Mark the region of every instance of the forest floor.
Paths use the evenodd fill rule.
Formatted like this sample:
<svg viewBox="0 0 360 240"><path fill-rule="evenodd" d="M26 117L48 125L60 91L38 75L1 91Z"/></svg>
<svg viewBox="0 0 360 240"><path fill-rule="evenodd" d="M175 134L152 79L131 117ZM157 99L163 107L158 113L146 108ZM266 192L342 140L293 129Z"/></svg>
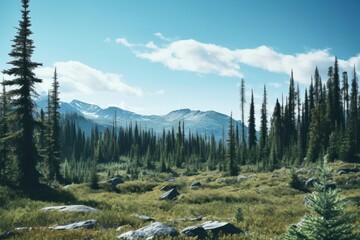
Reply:
<svg viewBox="0 0 360 240"><path fill-rule="evenodd" d="M4 187L0 187L0 239L92 239L116 239L121 233L148 225L149 223L135 217L131 214L148 215L157 221L173 226L179 231L186 227L200 224L205 221L216 220L229 222L245 231L247 233L234 236L224 236L219 239L281 239L288 226L299 222L307 211L303 201L307 193L296 190L289 186L291 170L284 168L265 173L253 173L250 168L243 167L241 174L248 178L239 181L234 177L225 177L217 172L205 172L190 176L178 175L180 176L161 175L162 178L155 179L144 176L142 180L127 181L117 185L115 191L107 184L101 183L99 189L95 190L90 189L88 184L72 184L66 190L59 186L60 196L55 202L37 200L31 199L11 189ZM360 231L360 172L354 173L339 174L340 169L345 168L351 169L355 164L336 162L331 164L334 171L334 179L341 190L340 196L347 198L352 201L345 211L355 215L356 231ZM44 207L68 204L83 204L100 210L92 213L77 213L52 211L46 212L39 211ZM62 225L89 219L97 220L97 227L90 229L64 230L49 230L48 226ZM180 194L175 200L160 201L158 197L164 193L160 188L166 185L176 186ZM313 166L299 170L300 179L306 180L314 176ZM238 222L235 216L236 209L241 209L243 214L243 220ZM201 187L195 190L188 187L195 181L201 182ZM188 219L202 217L201 221L193 222ZM175 239L191 239L188 237L178 237ZM6 232L10 233L6 237L1 235Z"/></svg>

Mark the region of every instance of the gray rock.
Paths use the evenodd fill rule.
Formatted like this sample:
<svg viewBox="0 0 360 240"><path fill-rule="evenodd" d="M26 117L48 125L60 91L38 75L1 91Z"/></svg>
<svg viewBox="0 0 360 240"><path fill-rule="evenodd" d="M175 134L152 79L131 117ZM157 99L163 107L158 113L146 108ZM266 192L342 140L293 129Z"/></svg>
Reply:
<svg viewBox="0 0 360 240"><path fill-rule="evenodd" d="M66 225L60 225L52 227L49 227L49 229L58 230L69 230L78 229L82 229L86 228L87 229L94 228L96 225L97 221L95 220L85 220L87 221L82 221L76 222Z"/></svg>
<svg viewBox="0 0 360 240"><path fill-rule="evenodd" d="M148 216L135 213L130 215L132 216L139 219L146 221L153 221L154 219L152 217Z"/></svg>
<svg viewBox="0 0 360 240"><path fill-rule="evenodd" d="M172 189L172 188L176 188L176 186L168 185L165 185L159 189L163 191L168 191Z"/></svg>
<svg viewBox="0 0 360 240"><path fill-rule="evenodd" d="M197 237L199 239L205 239L209 236L208 235L205 229L201 226L189 226L181 231L181 234L190 237Z"/></svg>
<svg viewBox="0 0 360 240"><path fill-rule="evenodd" d="M341 175L346 174L349 173L344 170L340 170L338 173L338 175Z"/></svg>
<svg viewBox="0 0 360 240"><path fill-rule="evenodd" d="M62 206L54 206L42 208L41 211L45 212L55 210L63 212L81 212L85 213L90 212L94 212L99 211L96 209L88 206L82 205L64 205Z"/></svg>
<svg viewBox="0 0 360 240"><path fill-rule="evenodd" d="M126 240L145 239L151 239L155 237L168 236L174 237L178 235L178 231L174 228L159 222L154 222L149 225L134 231L129 231L122 234L117 237L118 240L122 239Z"/></svg>
<svg viewBox="0 0 360 240"><path fill-rule="evenodd" d="M116 185L123 183L124 183L124 179L122 177L118 176L104 181L99 182L102 183L110 183L113 189L115 189Z"/></svg>
<svg viewBox="0 0 360 240"><path fill-rule="evenodd" d="M306 180L305 185L305 187L313 187L315 182L317 182L317 179L315 178L308 178L310 179Z"/></svg>
<svg viewBox="0 0 360 240"><path fill-rule="evenodd" d="M307 170L303 168L299 168L301 169L298 169L294 172L297 174L303 174L307 173Z"/></svg>
<svg viewBox="0 0 360 240"><path fill-rule="evenodd" d="M175 198L179 195L179 192L174 188L170 190L160 196L160 200L171 200Z"/></svg>
<svg viewBox="0 0 360 240"><path fill-rule="evenodd" d="M244 233L242 230L232 224L227 222L213 221L207 221L200 225L202 227L206 230L208 231L208 230L212 232L212 233L216 235L221 232L223 234L235 234Z"/></svg>
<svg viewBox="0 0 360 240"><path fill-rule="evenodd" d="M201 187L201 183L197 181L198 182L194 182L190 185L190 189L197 189Z"/></svg>
<svg viewBox="0 0 360 240"><path fill-rule="evenodd" d="M248 177L243 175L239 175L235 178L237 178L237 182L241 182L245 181Z"/></svg>

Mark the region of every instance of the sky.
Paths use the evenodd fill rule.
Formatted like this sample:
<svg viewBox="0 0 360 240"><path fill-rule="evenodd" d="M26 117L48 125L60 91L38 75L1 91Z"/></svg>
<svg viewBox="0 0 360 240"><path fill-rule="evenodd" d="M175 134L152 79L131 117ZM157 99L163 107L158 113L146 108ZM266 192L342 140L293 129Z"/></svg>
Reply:
<svg viewBox="0 0 360 240"><path fill-rule="evenodd" d="M307 0L299 1L279 0L275 1L261 0L196 0L171 1L161 0L30 0L30 9L32 38L36 47L31 60L44 64L34 71L44 82L36 86L38 93L45 94L50 89L55 66L57 70L60 84L60 97L62 101L69 102L75 99L95 104L101 107L116 106L137 113L163 115L173 110L185 108L204 111L214 110L240 119L239 83L244 77L246 90L246 117L248 113L251 91L253 90L258 123L262 99L264 84L267 90L269 116L273 109L276 99L287 95L291 69L302 93L308 87L316 66L318 66L323 80L327 79L327 70L333 63L336 55L339 60L340 70L349 72L352 78L353 66L360 73L360 33L357 26L360 21L360 0ZM0 0L0 70L11 68L7 63L12 59L8 56L21 16L21 0ZM0 73L1 78L8 78Z"/></svg>

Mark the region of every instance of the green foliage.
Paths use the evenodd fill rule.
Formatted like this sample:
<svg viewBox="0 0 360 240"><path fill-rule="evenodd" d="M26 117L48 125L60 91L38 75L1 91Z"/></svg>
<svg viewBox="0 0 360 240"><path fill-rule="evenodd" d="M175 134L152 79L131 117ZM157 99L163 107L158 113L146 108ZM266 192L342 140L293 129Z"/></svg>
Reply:
<svg viewBox="0 0 360 240"><path fill-rule="evenodd" d="M12 80L7 80L3 81L4 86L9 86L11 90L6 93L9 100L9 111L6 120L11 126L12 132L7 138L8 143L17 148L13 153L17 162L19 175L17 183L25 190L30 190L38 184L39 180L39 174L36 167L39 157L35 143L34 134L34 130L36 123L33 114L35 108L35 104L32 97L37 96L35 89L35 84L43 81L35 77L34 69L42 64L36 62L30 61L35 47L30 37L32 33L30 29L31 23L29 13L29 0L22 0L22 18L19 22L18 32L13 41L12 49L9 55L12 59L9 63L13 67L3 71L3 73L12 77Z"/></svg>
<svg viewBox="0 0 360 240"><path fill-rule="evenodd" d="M332 174L332 172L325 159L324 165L318 170L318 175L319 183L315 183L315 192L306 196L306 205L310 212L311 213L306 214L299 224L290 227L286 235L285 239L305 239L322 240L336 239L340 240L345 239L359 239L360 236L353 233L354 226L353 223L353 215L346 214L344 211L349 202L345 199L338 196L339 190L333 187L334 184Z"/></svg>
<svg viewBox="0 0 360 240"><path fill-rule="evenodd" d="M295 170L296 169L292 169L290 173L291 174L290 177L290 181L289 185L293 188L300 191L306 191L304 184L304 183L299 177Z"/></svg>
<svg viewBox="0 0 360 240"><path fill-rule="evenodd" d="M238 223L242 222L243 220L244 222L244 218L243 209L241 207L237 207L235 210L235 214L234 215L235 219L237 222Z"/></svg>

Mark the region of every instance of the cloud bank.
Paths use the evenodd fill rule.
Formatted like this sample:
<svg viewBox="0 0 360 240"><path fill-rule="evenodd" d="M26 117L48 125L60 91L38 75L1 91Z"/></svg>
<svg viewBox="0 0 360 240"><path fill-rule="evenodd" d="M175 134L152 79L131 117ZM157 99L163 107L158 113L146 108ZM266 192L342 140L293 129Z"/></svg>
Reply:
<svg viewBox="0 0 360 240"><path fill-rule="evenodd" d="M328 49L312 50L303 53L289 54L284 54L276 51L271 47L263 45L256 48L242 49L230 49L219 45L208 43L203 43L193 39L177 40L172 40L165 37L160 33L155 33L156 36L168 42L165 45L159 46L152 41L146 44L140 45L131 44L124 38L120 38L123 40L117 42L122 45L131 49L135 56L139 58L162 64L171 70L192 72L202 74L214 74L225 77L233 77L240 78L245 77L240 67L244 65L257 68L274 73L281 73L289 75L293 69L295 80L308 85L317 65L321 72L326 73L329 66L333 66L335 57L331 55ZM345 60L339 58L339 65L342 71L351 71L354 65L357 67L360 66L360 54Z"/></svg>
<svg viewBox="0 0 360 240"><path fill-rule="evenodd" d="M64 93L76 93L93 94L100 91L105 92L112 92L139 97L143 95L141 88L131 86L123 82L121 75L112 73L105 73L80 62L76 61L69 61L65 62L58 62L54 63L54 67L40 67L35 70L36 75L44 81L39 86L41 91L46 91L51 88L51 85L55 67L57 68L58 78L61 83L60 86L60 91Z"/></svg>

